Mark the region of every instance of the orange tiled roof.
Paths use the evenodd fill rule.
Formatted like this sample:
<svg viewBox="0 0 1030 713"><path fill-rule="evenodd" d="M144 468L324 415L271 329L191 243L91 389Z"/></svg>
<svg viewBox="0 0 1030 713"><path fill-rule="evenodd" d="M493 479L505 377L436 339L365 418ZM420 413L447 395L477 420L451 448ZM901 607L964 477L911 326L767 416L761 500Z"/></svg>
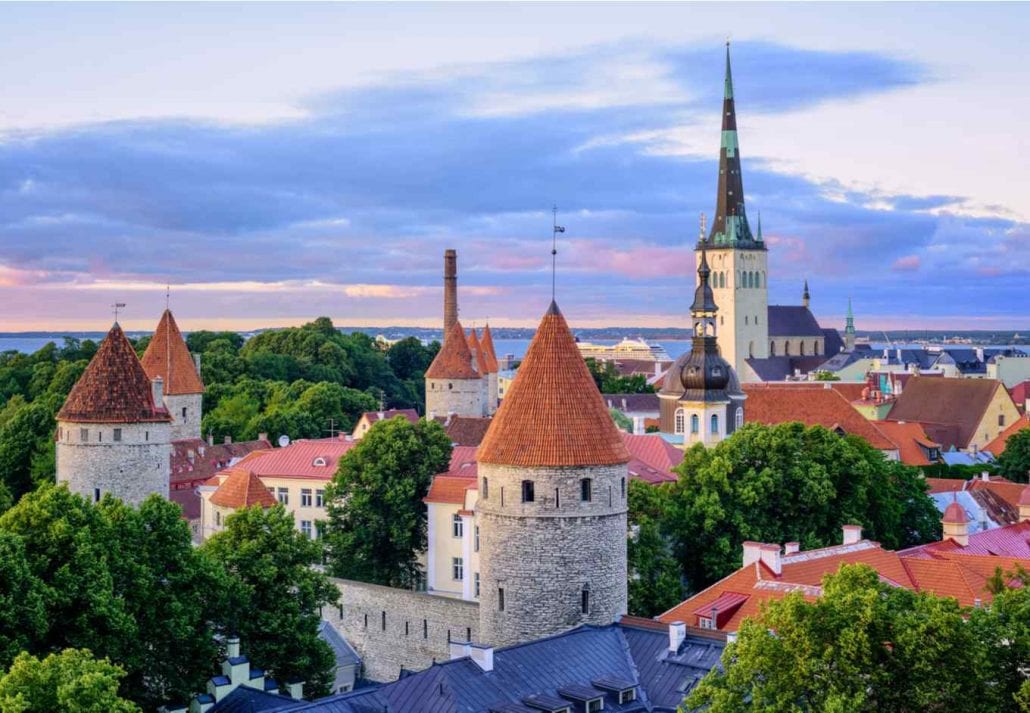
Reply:
<svg viewBox="0 0 1030 713"><path fill-rule="evenodd" d="M1008 439L1023 429L1030 428L1030 414L1023 414L999 435L994 439L984 446L983 450L988 451L996 457L1000 455L1004 452Z"/></svg>
<svg viewBox="0 0 1030 713"><path fill-rule="evenodd" d="M265 508L275 505L277 501L254 472L245 468L234 468L229 471L227 476L210 497L210 502L221 507L227 507L236 509L258 505Z"/></svg>
<svg viewBox="0 0 1030 713"><path fill-rule="evenodd" d="M968 520L965 512L961 505L959 505L957 501L954 501L948 505L943 514L942 522L952 524L965 524Z"/></svg>
<svg viewBox="0 0 1030 713"><path fill-rule="evenodd" d="M475 477L445 475L436 475L433 480L427 495L422 501L429 503L442 503L463 504L465 500L465 492L469 489L477 489L477 481Z"/></svg>
<svg viewBox="0 0 1030 713"><path fill-rule="evenodd" d="M119 325L115 323L105 338L84 372L69 394L57 416L58 420L88 423L119 423L166 422L171 419L164 407L156 408L153 399L151 382L133 348Z"/></svg>
<svg viewBox="0 0 1030 713"><path fill-rule="evenodd" d="M917 421L927 424L938 424L953 429L952 439L954 443L944 442L945 446L954 445L959 448L966 448L975 434L975 430L1001 385L999 381L988 379L945 378L929 378L917 376L910 379L887 415L887 421ZM943 438L945 431L941 430L935 438Z"/></svg>
<svg viewBox="0 0 1030 713"><path fill-rule="evenodd" d="M921 424L914 422L874 421L875 427L897 446L901 462L910 465L931 465L923 448L935 448L940 449L940 444L933 441L927 435Z"/></svg>
<svg viewBox="0 0 1030 713"><path fill-rule="evenodd" d="M487 373L498 373L499 366L490 328L488 324L484 328L480 342L487 360Z"/></svg>
<svg viewBox="0 0 1030 713"><path fill-rule="evenodd" d="M606 408L565 320L556 304L552 301L529 347L510 389L506 395L478 451L478 460L482 462L522 466L579 466L628 463L630 455Z"/></svg>
<svg viewBox="0 0 1030 713"><path fill-rule="evenodd" d="M486 374L489 372L488 365L488 360L485 356L482 349L481 344L474 328L469 331L467 338L469 349L472 355L474 367L479 374Z"/></svg>
<svg viewBox="0 0 1030 713"><path fill-rule="evenodd" d="M165 394L171 395L194 394L203 393L205 389L185 342L170 310L166 309L161 318L141 361L148 377L152 380L159 376L163 378L163 390Z"/></svg>
<svg viewBox="0 0 1030 713"><path fill-rule="evenodd" d="M831 430L840 429L847 434L862 437L878 450L895 450L896 446L873 424L852 407L848 399L837 389L820 384L766 383L750 383L743 386L747 399L745 403L745 420L770 425L797 421L809 426L820 425Z"/></svg>
<svg viewBox="0 0 1030 713"><path fill-rule="evenodd" d="M445 336L444 343L425 374L426 378L441 379L478 379L480 375L473 366L473 357L460 322L456 322L450 332Z"/></svg>

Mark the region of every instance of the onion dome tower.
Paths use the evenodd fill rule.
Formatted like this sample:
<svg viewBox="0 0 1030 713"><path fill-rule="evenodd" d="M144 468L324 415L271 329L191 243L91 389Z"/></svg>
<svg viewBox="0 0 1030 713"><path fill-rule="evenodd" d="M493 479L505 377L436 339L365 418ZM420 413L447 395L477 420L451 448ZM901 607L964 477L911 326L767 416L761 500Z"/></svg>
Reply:
<svg viewBox="0 0 1030 713"><path fill-rule="evenodd" d="M97 502L107 492L130 504L137 504L153 493L169 497L171 418L162 404L163 378L150 380L132 346L116 321L57 415L56 470L58 483L67 483L70 490Z"/></svg>
<svg viewBox="0 0 1030 713"><path fill-rule="evenodd" d="M476 510L480 528L480 634L487 643L500 646L543 637L583 623L604 625L627 611L627 462L631 459L557 305L553 301L541 322L515 378L477 452L479 486Z"/></svg>
<svg viewBox="0 0 1030 713"><path fill-rule="evenodd" d="M745 397L732 367L720 354L717 338L717 308L710 283L711 274L705 250L702 246L698 276L698 284L691 310L693 321L693 338L691 351L680 356L668 371L662 388L659 394L661 427L662 432L682 435L685 448L697 443L713 445L743 425L743 401Z"/></svg>
<svg viewBox="0 0 1030 713"><path fill-rule="evenodd" d="M495 349L489 324L484 327L481 340L481 345L486 359L488 363L487 368L488 389L487 410L488 414L491 415L496 412L498 405L498 389L499 365Z"/></svg>
<svg viewBox="0 0 1030 713"><path fill-rule="evenodd" d="M425 374L426 390L426 410L429 417L453 415L469 417L481 417L486 415L484 379L473 363L473 357L463 327L459 321L455 321L441 348Z"/></svg>
<svg viewBox="0 0 1030 713"><path fill-rule="evenodd" d="M201 439L202 398L205 389L194 361L170 310L166 309L141 360L148 377L153 381L159 377L163 380L163 402L172 420L172 440Z"/></svg>

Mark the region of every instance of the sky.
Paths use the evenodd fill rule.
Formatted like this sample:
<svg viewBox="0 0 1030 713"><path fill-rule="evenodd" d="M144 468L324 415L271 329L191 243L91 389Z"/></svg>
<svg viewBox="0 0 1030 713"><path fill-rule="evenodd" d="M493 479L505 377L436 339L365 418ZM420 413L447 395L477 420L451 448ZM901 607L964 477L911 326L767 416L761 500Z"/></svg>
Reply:
<svg viewBox="0 0 1030 713"><path fill-rule="evenodd" d="M558 206L557 300L573 326L688 326L699 215L714 210L725 41L731 37L735 99L748 214L753 224L759 212L769 252L769 303L798 304L804 279L811 285L813 311L825 326L841 326L851 296L859 329L1030 329L1030 144L1025 127L1030 111L1030 5L975 3L546 4L2 3L0 12L0 331L105 329L115 302L126 303L120 322L130 330L154 327L167 297L183 329L284 327L327 314L338 324L438 326L442 318L442 252L458 249L460 318L469 325L534 326L550 301L552 204Z"/></svg>

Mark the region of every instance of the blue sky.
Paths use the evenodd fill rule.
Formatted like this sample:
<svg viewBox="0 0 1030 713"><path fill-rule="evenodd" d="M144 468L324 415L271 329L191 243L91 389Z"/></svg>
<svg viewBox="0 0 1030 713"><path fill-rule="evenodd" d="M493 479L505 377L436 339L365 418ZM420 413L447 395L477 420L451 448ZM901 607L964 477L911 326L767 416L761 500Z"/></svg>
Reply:
<svg viewBox="0 0 1030 713"><path fill-rule="evenodd" d="M714 209L724 37L731 33L739 131L749 215L760 213L770 252L770 302L797 303L804 278L812 287L814 310L825 324L837 324L852 295L859 328L1030 328L1025 290L1030 267L1026 117L1030 111L1030 54L1018 34L1030 16L1026 5L583 4L297 5L292 4L0 5L0 293L0 330L104 327L113 301L129 302L123 324L150 328L163 308L166 282L183 328L282 326L326 313L342 324L435 324L439 321L441 253L458 248L463 322L534 325L549 299L550 205L557 202L566 231L559 247L558 298L573 325L685 325L694 281L691 250L700 213Z"/></svg>

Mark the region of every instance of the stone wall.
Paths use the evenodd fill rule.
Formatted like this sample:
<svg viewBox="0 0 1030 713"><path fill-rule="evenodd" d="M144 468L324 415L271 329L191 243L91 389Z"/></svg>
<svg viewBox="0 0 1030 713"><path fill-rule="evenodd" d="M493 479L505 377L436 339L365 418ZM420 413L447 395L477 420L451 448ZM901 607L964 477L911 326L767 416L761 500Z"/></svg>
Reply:
<svg viewBox="0 0 1030 713"><path fill-rule="evenodd" d="M479 606L476 602L339 579L332 579L342 594L338 611L323 610L323 615L354 647L363 660L364 678L384 682L397 679L401 669L421 670L438 661L449 660L449 640L479 642Z"/></svg>
<svg viewBox="0 0 1030 713"><path fill-rule="evenodd" d="M168 498L171 449L169 444L171 427L169 423L114 424L62 422L58 423L58 439L56 443L56 474L58 483L67 483L71 491L83 495L91 500L109 493L129 504L136 505L154 492ZM120 429L120 440L115 440L115 429Z"/></svg>
<svg viewBox="0 0 1030 713"><path fill-rule="evenodd" d="M203 394L190 394L174 395L164 394L163 401L172 418L171 440L196 439L201 439L202 402ZM182 415L185 408L185 417Z"/></svg>
<svg viewBox="0 0 1030 713"><path fill-rule="evenodd" d="M479 496L476 509L480 530L480 625L484 644L503 646L546 636L583 624L606 625L627 611L627 467L623 465L557 468L525 468L479 463ZM522 501L522 481L533 481L533 502ZM591 479L591 500L581 500L581 480ZM588 592L587 612L583 611L583 590ZM504 591L503 611L500 605L500 589Z"/></svg>
<svg viewBox="0 0 1030 713"><path fill-rule="evenodd" d="M486 395L485 382L482 378L468 379L436 379L426 378L426 414L443 417L452 414L468 417L481 417L486 415Z"/></svg>

